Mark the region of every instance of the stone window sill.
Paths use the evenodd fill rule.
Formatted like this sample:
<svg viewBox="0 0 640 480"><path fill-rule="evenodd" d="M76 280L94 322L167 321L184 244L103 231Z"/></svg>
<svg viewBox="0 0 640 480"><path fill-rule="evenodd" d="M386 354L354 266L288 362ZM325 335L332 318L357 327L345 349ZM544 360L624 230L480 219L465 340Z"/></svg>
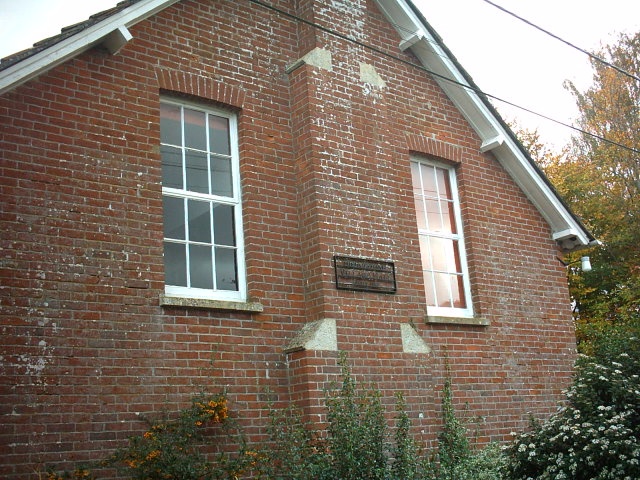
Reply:
<svg viewBox="0 0 640 480"><path fill-rule="evenodd" d="M460 325L483 326L490 326L490 321L486 319L475 317L471 317L467 318L463 317L453 317L435 316L431 316L427 315L425 319L426 323L431 324L447 324Z"/></svg>
<svg viewBox="0 0 640 480"><path fill-rule="evenodd" d="M164 294L160 296L160 306L176 306L215 310L259 313L263 312L263 306L261 303L252 301L245 302L237 301L229 301L206 299L174 296Z"/></svg>

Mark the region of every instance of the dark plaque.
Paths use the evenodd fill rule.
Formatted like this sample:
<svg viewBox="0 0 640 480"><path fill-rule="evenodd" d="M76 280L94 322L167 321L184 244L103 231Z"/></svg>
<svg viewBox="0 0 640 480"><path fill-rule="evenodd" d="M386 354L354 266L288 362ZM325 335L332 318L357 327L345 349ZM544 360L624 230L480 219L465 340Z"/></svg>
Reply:
<svg viewBox="0 0 640 480"><path fill-rule="evenodd" d="M364 291L382 293L396 293L395 267L393 262L366 259L362 258L339 256L334 256L334 261L336 284L336 289L347 290Z"/></svg>

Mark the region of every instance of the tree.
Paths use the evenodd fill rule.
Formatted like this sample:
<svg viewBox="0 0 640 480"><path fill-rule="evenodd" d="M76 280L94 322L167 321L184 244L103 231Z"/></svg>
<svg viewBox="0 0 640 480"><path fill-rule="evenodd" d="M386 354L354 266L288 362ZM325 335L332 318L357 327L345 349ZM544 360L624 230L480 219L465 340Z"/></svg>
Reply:
<svg viewBox="0 0 640 480"><path fill-rule="evenodd" d="M619 36L618 43L604 47L596 56L604 59L634 76L626 75L592 58L593 85L583 93L569 81L564 86L574 95L579 110L578 127L585 132L573 137L571 148L565 154L553 155L543 151L541 166L558 191L602 243L591 251L593 271L586 273L573 268L569 270L570 291L576 306L575 315L578 328L579 340L584 340L591 329L625 321L640 316L640 80L640 34ZM578 252L576 257L586 253Z"/></svg>

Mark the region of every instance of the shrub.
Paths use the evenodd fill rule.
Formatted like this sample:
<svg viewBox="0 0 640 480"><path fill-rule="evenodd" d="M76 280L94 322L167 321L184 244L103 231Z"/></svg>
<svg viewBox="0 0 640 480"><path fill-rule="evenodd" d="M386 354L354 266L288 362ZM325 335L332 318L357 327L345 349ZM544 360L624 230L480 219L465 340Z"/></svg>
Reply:
<svg viewBox="0 0 640 480"><path fill-rule="evenodd" d="M503 457L499 447L493 443L484 448L477 450L472 448L469 430L459 418L453 403L453 395L451 377L448 360L445 364L446 373L443 388L442 410L443 428L438 438L437 459L435 480L499 480L503 477L501 473L504 463Z"/></svg>
<svg viewBox="0 0 640 480"><path fill-rule="evenodd" d="M342 388L330 392L326 402L328 423L327 432L327 446L331 456L331 463L334 470L334 477L343 480L358 480L364 478L373 480L385 478L387 458L385 451L385 441L387 427L379 391L374 389L358 390L346 361L346 357L341 356L342 374Z"/></svg>
<svg viewBox="0 0 640 480"><path fill-rule="evenodd" d="M411 433L411 423L403 396L396 392L396 412L394 433L390 437L379 392L376 388L359 388L343 355L341 359L342 381L340 386L328 392L326 402L328 426L325 433L316 431L312 425L304 424L297 409L290 407L285 410L271 409L270 443L260 452L260 478L296 480L349 479L395 480L499 480L502 455L497 445L477 452L473 450L467 437L468 431L458 419L453 405L451 385L448 369L443 394L443 431L439 438L439 448L437 453L420 448Z"/></svg>
<svg viewBox="0 0 640 480"><path fill-rule="evenodd" d="M89 467L80 466L75 468L73 472L69 473L70 472L57 473L53 467L47 469L46 480L94 480L94 477ZM43 479L42 475L38 474L38 479Z"/></svg>
<svg viewBox="0 0 640 480"><path fill-rule="evenodd" d="M172 419L167 415L160 419L147 420L148 428L143 434L131 437L128 444L115 452L101 466L115 466L123 477L138 480L198 480L237 479L248 473L251 478L282 480L498 480L497 472L501 456L499 450L491 447L474 453L467 437L468 431L458 419L453 406L451 384L448 369L443 394L443 426L438 452L421 449L411 433L411 423L402 394L397 393L394 435L390 435L380 393L376 388L359 388L347 364L346 357L342 356L340 361L343 382L326 393L327 429L318 431L315 426L304 422L301 412L294 405L279 409L269 405L270 423L268 427L269 441L249 450L241 433L231 432L226 395L199 395L193 398L191 405ZM70 474L57 474L51 469L47 478L51 480L82 479L91 480L95 478L89 469L81 468ZM211 446L221 447L221 453L211 454ZM219 446L214 442L223 436Z"/></svg>
<svg viewBox="0 0 640 480"><path fill-rule="evenodd" d="M520 479L536 478L545 479L640 479L640 378L640 340L638 336L629 334L629 329L614 329L593 343L593 357L582 356L578 361L575 380L567 395L567 405L562 408L548 421L543 424L533 423L530 431L519 436L507 450L509 461L507 470L509 478Z"/></svg>
<svg viewBox="0 0 640 480"><path fill-rule="evenodd" d="M191 406L181 411L176 419L167 418L148 420L148 429L143 435L131 437L127 446L116 451L104 464L116 466L126 478L141 480L151 480L170 479L191 480L229 478L234 478L253 462L241 442L240 454L232 459L224 454L220 454L214 463L205 452L205 432L207 428L227 421L228 417L227 399L224 394L214 396L198 395L192 399Z"/></svg>
<svg viewBox="0 0 640 480"><path fill-rule="evenodd" d="M301 411L296 407L292 405L285 408L277 409L269 405L270 422L268 428L269 442L258 448L258 461L255 469L256 477L271 480L314 480L325 478L325 474L329 471L330 462L326 449L326 442L319 438L317 433L312 426L304 422Z"/></svg>
<svg viewBox="0 0 640 480"><path fill-rule="evenodd" d="M394 443L392 451L391 478L395 479L412 480L426 479L432 477L431 473L434 467L431 459L416 443L411 434L411 422L406 410L406 405L402 394L398 392L396 395L396 410L397 414L396 421L396 427L394 437Z"/></svg>

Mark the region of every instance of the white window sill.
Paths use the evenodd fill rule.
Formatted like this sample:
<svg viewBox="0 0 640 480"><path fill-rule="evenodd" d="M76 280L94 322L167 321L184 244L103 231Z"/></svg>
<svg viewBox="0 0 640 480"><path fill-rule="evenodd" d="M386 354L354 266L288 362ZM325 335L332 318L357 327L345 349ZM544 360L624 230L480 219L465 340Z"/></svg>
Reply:
<svg viewBox="0 0 640 480"><path fill-rule="evenodd" d="M245 302L239 301L217 300L199 298L175 296L162 294L160 297L160 306L178 306L205 309L231 311L237 311L259 313L263 311L263 305L258 302Z"/></svg>
<svg viewBox="0 0 640 480"><path fill-rule="evenodd" d="M433 316L427 315L425 318L426 323L431 324L448 324L461 325L484 326L490 326L490 321L486 319L475 317L459 317L437 316Z"/></svg>

